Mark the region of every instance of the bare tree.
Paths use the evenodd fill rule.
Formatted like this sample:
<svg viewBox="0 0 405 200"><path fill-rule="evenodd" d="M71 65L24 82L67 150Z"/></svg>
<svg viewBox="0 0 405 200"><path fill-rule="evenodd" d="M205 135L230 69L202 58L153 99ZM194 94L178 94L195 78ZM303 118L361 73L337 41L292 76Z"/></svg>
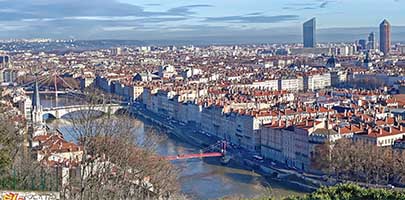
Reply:
<svg viewBox="0 0 405 200"><path fill-rule="evenodd" d="M342 139L331 145L327 144L316 148L317 155L314 160L315 166L329 174L334 174L337 180L347 180L367 183L368 184L380 184L399 183L401 184L405 183L405 161L405 152L393 149L390 147L379 147L373 144L362 142L356 142L346 139ZM330 160L326 158L328 152L325 146L331 146L330 156Z"/></svg>
<svg viewBox="0 0 405 200"><path fill-rule="evenodd" d="M178 170L167 161L156 154L156 148L162 138L155 134L147 130L147 134L139 134L140 125L126 114L115 116L110 113L100 116L94 109L96 105L100 102L98 97L89 97L90 102L87 108L73 114L69 120L75 130L70 133L73 139L77 141L82 148L83 153L80 159L80 171L76 177L70 176L69 182L64 185L64 193L67 199L145 199L168 198L178 193L179 189L177 182L177 178Z"/></svg>

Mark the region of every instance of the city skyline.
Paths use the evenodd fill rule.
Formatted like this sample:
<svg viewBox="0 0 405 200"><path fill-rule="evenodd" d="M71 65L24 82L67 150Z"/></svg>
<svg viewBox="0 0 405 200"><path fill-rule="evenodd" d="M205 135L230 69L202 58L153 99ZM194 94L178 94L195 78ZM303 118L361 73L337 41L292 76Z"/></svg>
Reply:
<svg viewBox="0 0 405 200"><path fill-rule="evenodd" d="M247 1L232 2L232 4L226 1L220 2L209 0L168 2L164 1L135 1L131 0L119 1L98 0L89 2L74 0L69 1L63 0L57 2L46 0L35 0L31 2L2 0L2 2L8 8L0 10L2 16L0 38L4 39L15 38L35 38L42 37L60 39L68 38L81 39L123 39L146 40L180 40L184 39L215 40L232 39L236 41L249 40L253 37L260 41L280 42L282 36L286 35L285 41L294 41L300 36L302 22L313 17L317 17L319 30L332 33L319 33L321 42L325 36L329 40L338 41L351 40L356 36L341 37L342 33L351 32L356 29L351 27L378 27L378 23L386 17L395 26L405 26L402 21L400 7L405 3L401 1L389 0L382 2L374 2L372 6L366 6L370 3L363 0L354 2L342 0L321 0L303 1L299 3L291 1L260 1L254 4ZM393 30L393 40L400 40L400 37L395 36L397 30ZM376 12L380 6L386 7L383 12ZM337 28L342 31L338 33L332 31ZM356 35L367 34L362 32L356 32ZM359 6L363 5L364 9L358 10ZM403 32L401 27L398 36ZM373 13L372 17L368 13Z"/></svg>
<svg viewBox="0 0 405 200"><path fill-rule="evenodd" d="M232 1L228 0L180 0L173 2L164 0L0 0L4 7L0 9L0 131L0 196L4 199L42 198L55 199L181 199L185 200L242 198L275 199L298 199L302 200L343 198L350 199L405 199L405 25L402 21L404 0L369 1L329 0L283 0ZM329 191L332 196L318 195L318 191Z"/></svg>

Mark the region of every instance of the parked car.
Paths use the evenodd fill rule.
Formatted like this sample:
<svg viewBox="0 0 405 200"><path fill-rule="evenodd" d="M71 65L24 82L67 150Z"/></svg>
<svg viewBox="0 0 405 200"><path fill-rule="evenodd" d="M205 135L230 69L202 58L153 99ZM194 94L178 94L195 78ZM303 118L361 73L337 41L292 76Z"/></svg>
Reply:
<svg viewBox="0 0 405 200"><path fill-rule="evenodd" d="M253 158L255 161L263 163L264 162L264 158L260 156L256 155L254 155Z"/></svg>

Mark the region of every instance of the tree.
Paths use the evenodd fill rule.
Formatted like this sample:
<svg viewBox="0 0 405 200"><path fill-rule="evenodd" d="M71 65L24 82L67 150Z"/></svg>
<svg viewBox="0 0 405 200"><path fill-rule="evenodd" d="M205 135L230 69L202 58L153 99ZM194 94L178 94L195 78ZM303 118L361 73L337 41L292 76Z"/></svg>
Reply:
<svg viewBox="0 0 405 200"><path fill-rule="evenodd" d="M13 166L14 166L19 154L24 147L23 144L23 135L18 130L22 130L21 124L14 122L15 117L15 113L11 112L12 108L6 106L1 103L5 102L2 95L2 91L0 89L0 149L0 180L4 181L11 178L10 177L12 173Z"/></svg>
<svg viewBox="0 0 405 200"><path fill-rule="evenodd" d="M313 156L311 158L311 164L314 169L322 170L327 173L329 174L333 173L332 166L331 158L332 148L332 144L328 142L327 143L319 144L315 146L315 148Z"/></svg>
<svg viewBox="0 0 405 200"><path fill-rule="evenodd" d="M27 190L27 189L34 190L57 190L57 185L49 185L50 180L55 178L51 172L30 156L28 147L25 140L27 132L26 131L26 122L24 118L18 115L17 110L7 103L7 98L2 96L2 93L0 89L0 170L0 189ZM48 185L45 184L47 179Z"/></svg>
<svg viewBox="0 0 405 200"><path fill-rule="evenodd" d="M74 129L71 133L72 138L78 142L83 149L83 153L80 159L80 171L76 177L70 177L69 182L63 185L65 197L69 199L154 199L158 197L163 198L176 195L179 190L177 179L178 170L167 161L155 154L156 147L161 138L149 131L144 135L138 135L139 125L125 113L119 116L113 116L109 113L102 117L92 110L98 101L92 101L92 97L90 97L90 102L87 108L82 110L71 116L70 121Z"/></svg>
<svg viewBox="0 0 405 200"><path fill-rule="evenodd" d="M405 199L405 193L398 191L383 189L366 189L354 184L342 184L332 187L323 187L312 193L301 197L289 197L284 200L332 200L336 199L353 200L384 200L388 199L393 200L400 200Z"/></svg>
<svg viewBox="0 0 405 200"><path fill-rule="evenodd" d="M318 146L315 150L315 155L313 159L314 167L321 170L327 174L330 174L335 176L337 180L343 180L361 182L368 184L380 184L384 185L389 184L405 184L405 161L405 153L388 147L384 148L371 144L360 141L356 142L346 139L341 139L332 145L326 144ZM329 151L326 147L331 147ZM331 159L327 159L329 155Z"/></svg>

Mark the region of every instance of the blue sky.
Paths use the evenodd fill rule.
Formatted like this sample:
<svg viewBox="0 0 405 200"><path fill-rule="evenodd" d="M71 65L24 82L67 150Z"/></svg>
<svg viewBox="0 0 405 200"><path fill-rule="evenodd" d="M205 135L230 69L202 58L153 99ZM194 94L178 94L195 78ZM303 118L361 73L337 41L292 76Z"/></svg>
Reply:
<svg viewBox="0 0 405 200"><path fill-rule="evenodd" d="M317 17L318 27L324 29L340 27L342 32L345 28L372 27L377 27L380 21L386 17L395 26L405 26L405 0L266 0L0 0L2 7L0 11L0 38L28 38L41 37L87 39L136 39L140 40L157 39L187 39L200 38L204 39L219 38L239 38L270 37L282 40L282 36L289 36L295 40L299 38L302 22L313 17ZM362 34L369 30L362 30L358 35Z"/></svg>

